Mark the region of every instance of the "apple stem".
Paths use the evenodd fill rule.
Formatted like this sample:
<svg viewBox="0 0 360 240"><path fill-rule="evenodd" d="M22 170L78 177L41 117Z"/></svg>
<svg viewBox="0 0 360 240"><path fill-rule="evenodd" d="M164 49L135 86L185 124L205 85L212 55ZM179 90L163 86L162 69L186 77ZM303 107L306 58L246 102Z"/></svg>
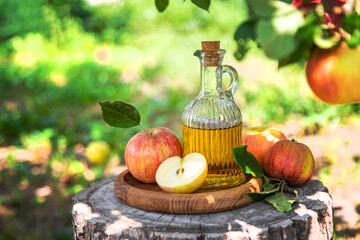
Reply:
<svg viewBox="0 0 360 240"><path fill-rule="evenodd" d="M291 193L292 194L296 193L293 191L297 191L286 184L284 184L284 192Z"/></svg>
<svg viewBox="0 0 360 240"><path fill-rule="evenodd" d="M281 193L283 193L284 189L285 182L286 181L282 180L281 187Z"/></svg>
<svg viewBox="0 0 360 240"><path fill-rule="evenodd" d="M281 179L274 178L266 177L269 179L274 181L281 182Z"/></svg>
<svg viewBox="0 0 360 240"><path fill-rule="evenodd" d="M139 126L140 127L144 130L147 135L152 135L152 133L147 131L141 124L138 124Z"/></svg>

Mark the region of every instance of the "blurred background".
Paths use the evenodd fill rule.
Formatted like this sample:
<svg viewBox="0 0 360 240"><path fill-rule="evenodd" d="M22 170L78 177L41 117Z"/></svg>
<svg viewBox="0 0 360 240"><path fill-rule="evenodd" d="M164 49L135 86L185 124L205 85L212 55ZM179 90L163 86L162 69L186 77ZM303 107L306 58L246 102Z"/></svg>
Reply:
<svg viewBox="0 0 360 240"><path fill-rule="evenodd" d="M195 6L189 1L171 1L165 13L158 13L153 1L127 0L0 0L0 239L74 239L71 218L71 199L79 190L89 187L92 182L120 173L125 168L123 154L127 142L140 128L121 129L111 128L103 122L98 102L120 100L134 105L141 113L141 123L145 128L165 126L173 130L181 139L181 114L185 107L198 93L200 84L198 59L191 54L200 47L201 40L221 40L221 48L228 50L223 63L235 66L241 78L235 101L242 111L245 128L264 125L277 127L287 135L307 144L314 153L316 160L316 170L314 178L319 178L329 189L334 199L335 230L337 239L359 239L360 184L360 105L329 106L316 99L307 85L304 73L304 62L278 70L277 63L267 59L255 44L243 62L237 62L233 56L237 46L232 37L246 14L242 0L226 0L213 2L209 13ZM98 141L106 142L104 154L109 156L106 161L88 161L86 151L90 144ZM230 82L225 79L224 87Z"/></svg>

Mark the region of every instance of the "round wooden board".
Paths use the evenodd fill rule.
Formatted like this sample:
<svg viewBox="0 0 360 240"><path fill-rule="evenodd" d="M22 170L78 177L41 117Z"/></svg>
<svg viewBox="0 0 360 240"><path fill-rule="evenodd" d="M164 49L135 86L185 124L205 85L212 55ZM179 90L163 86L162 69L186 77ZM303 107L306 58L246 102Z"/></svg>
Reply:
<svg viewBox="0 0 360 240"><path fill-rule="evenodd" d="M147 184L139 182L132 176L128 170L125 170L117 177L114 183L114 192L117 198L128 205L145 210L164 213L187 214L194 214L218 212L238 208L249 204L252 202L250 198L246 193L249 192L260 192L262 187L262 178L254 178L248 175L246 182L236 187L221 189L199 189L193 193L189 194L174 194L165 192L156 184Z"/></svg>

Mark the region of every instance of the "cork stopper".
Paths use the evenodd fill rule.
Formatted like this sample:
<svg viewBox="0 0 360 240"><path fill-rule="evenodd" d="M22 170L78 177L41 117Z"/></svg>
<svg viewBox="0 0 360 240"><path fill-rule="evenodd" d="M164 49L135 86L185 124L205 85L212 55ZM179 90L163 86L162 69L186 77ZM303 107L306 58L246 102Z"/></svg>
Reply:
<svg viewBox="0 0 360 240"><path fill-rule="evenodd" d="M220 55L218 52L220 49L220 41L202 41L201 43L202 47L202 51L205 51L204 56L204 66L218 66L219 64L220 59Z"/></svg>
<svg viewBox="0 0 360 240"><path fill-rule="evenodd" d="M201 42L202 48L202 50L205 51L216 51L220 50L220 41L203 41Z"/></svg>

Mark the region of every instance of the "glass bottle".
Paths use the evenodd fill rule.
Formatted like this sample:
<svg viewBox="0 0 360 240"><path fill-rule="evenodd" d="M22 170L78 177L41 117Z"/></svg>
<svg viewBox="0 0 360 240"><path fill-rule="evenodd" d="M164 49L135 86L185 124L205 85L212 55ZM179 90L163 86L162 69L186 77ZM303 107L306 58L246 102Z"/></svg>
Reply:
<svg viewBox="0 0 360 240"><path fill-rule="evenodd" d="M208 164L208 175L202 188L214 188L231 187L243 183L245 179L245 175L233 158L231 149L242 145L242 117L241 112L235 103L233 97L238 87L239 81L238 75L235 69L227 65L222 65L223 58L226 51L220 48L220 41L210 41L208 42L202 42L202 50L198 50L193 54L200 59L201 79L201 90L197 97L186 107L182 115L183 145L184 156L189 153L198 152L202 154L206 157ZM230 85L224 92L222 86L222 75L227 72L230 76Z"/></svg>

